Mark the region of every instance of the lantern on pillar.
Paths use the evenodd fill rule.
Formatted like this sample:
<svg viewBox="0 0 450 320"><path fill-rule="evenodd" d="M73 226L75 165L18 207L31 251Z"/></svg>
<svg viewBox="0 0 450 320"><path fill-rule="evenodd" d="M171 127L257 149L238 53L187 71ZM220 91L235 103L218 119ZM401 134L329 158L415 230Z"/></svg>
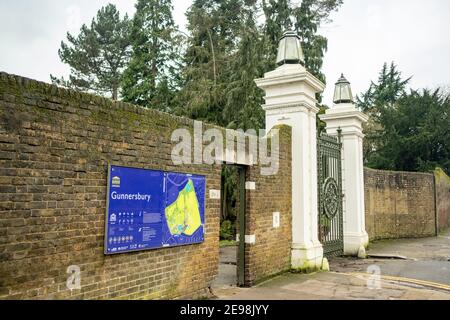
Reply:
<svg viewBox="0 0 450 320"><path fill-rule="evenodd" d="M344 76L342 73L340 78L335 85L335 89L333 102L336 104L347 103L353 103L353 97L351 88L350 83Z"/></svg>
<svg viewBox="0 0 450 320"><path fill-rule="evenodd" d="M303 51L301 45L300 37L293 31L286 31L281 38L279 42L278 52L277 57L276 63L280 66L284 64L299 64L304 65L304 56Z"/></svg>

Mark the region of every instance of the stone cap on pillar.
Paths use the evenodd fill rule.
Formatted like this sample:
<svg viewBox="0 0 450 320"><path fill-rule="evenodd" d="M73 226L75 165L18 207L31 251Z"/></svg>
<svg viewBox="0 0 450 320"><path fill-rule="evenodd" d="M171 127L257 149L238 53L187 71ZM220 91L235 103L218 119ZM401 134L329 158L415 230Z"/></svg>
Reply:
<svg viewBox="0 0 450 320"><path fill-rule="evenodd" d="M353 106L353 108L341 108L331 109L327 110L325 114L319 116L320 119L326 123L327 132L330 134L335 134L340 127L343 135L350 134L355 134L359 136L363 136L362 131L362 125L368 121L369 117L365 114L363 112L359 111Z"/></svg>
<svg viewBox="0 0 450 320"><path fill-rule="evenodd" d="M326 122L327 126L327 132L334 134L336 133L338 128L342 129L343 134L355 133L358 135L362 135L362 125L368 121L369 117L362 112L359 111L354 103L350 82L341 73L341 76L335 85L335 91L333 101L334 102L332 108L326 110L325 114L319 116L322 121Z"/></svg>
<svg viewBox="0 0 450 320"><path fill-rule="evenodd" d="M301 64L285 64L272 71L265 73L264 78L254 80L256 85L265 91L265 104L261 107L266 110L282 108L297 107L300 105L313 109L317 112L316 102L316 93L320 93L324 91L325 86L322 82L311 74Z"/></svg>

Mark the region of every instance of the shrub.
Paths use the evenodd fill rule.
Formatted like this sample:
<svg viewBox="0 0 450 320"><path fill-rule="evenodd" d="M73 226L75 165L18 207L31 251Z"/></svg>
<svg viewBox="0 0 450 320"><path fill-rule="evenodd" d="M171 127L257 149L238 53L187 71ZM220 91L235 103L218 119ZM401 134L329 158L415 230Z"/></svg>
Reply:
<svg viewBox="0 0 450 320"><path fill-rule="evenodd" d="M232 222L228 220L226 220L222 222L220 229L220 239L225 240L233 240L234 232L233 232L234 230Z"/></svg>

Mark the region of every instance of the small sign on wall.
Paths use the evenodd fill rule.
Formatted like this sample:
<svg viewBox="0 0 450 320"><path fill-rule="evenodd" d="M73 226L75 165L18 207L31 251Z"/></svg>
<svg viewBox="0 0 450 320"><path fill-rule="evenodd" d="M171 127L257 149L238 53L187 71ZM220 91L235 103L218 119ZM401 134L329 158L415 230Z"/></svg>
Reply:
<svg viewBox="0 0 450 320"><path fill-rule="evenodd" d="M251 181L247 181L246 183L245 181L245 189L248 190L256 190L256 183Z"/></svg>
<svg viewBox="0 0 450 320"><path fill-rule="evenodd" d="M255 244L256 242L256 236L254 235L245 235L245 243L248 244Z"/></svg>
<svg viewBox="0 0 450 320"><path fill-rule="evenodd" d="M221 198L221 194L220 190L211 189L209 193L209 198L212 199L219 199Z"/></svg>
<svg viewBox="0 0 450 320"><path fill-rule="evenodd" d="M278 212L274 212L273 215L273 228L279 228L280 226L280 213Z"/></svg>

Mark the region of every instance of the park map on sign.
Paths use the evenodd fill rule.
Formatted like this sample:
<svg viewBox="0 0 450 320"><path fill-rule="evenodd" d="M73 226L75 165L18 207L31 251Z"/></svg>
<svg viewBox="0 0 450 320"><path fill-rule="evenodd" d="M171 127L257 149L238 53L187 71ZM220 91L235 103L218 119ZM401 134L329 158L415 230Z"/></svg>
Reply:
<svg viewBox="0 0 450 320"><path fill-rule="evenodd" d="M165 209L165 214L168 228L172 236L185 234L184 235L190 236L194 234L202 224L198 201L193 181L189 179L184 188L180 191L176 200Z"/></svg>

